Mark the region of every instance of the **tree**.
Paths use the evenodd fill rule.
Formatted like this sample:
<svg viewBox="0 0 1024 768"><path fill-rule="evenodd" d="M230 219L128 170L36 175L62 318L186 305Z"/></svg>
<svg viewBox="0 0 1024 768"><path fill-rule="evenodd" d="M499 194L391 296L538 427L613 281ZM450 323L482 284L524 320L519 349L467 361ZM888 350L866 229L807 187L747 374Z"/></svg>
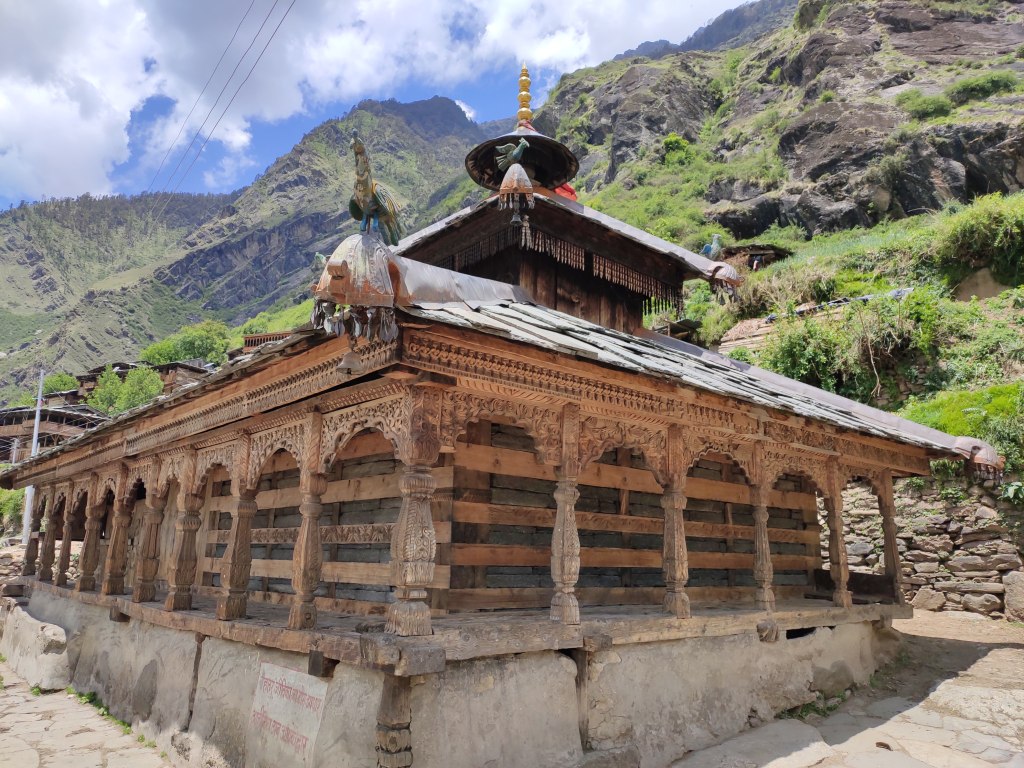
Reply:
<svg viewBox="0 0 1024 768"><path fill-rule="evenodd" d="M97 384L87 401L90 406L106 414L115 415L148 402L163 392L163 382L158 373L150 367L141 367L129 371L123 379L108 365L98 379Z"/></svg>
<svg viewBox="0 0 1024 768"><path fill-rule="evenodd" d="M43 384L43 390L44 394L52 394L58 392L64 392L78 389L78 380L73 376L65 372L56 372L45 377Z"/></svg>
<svg viewBox="0 0 1024 768"><path fill-rule="evenodd" d="M153 365L160 365L182 360L201 359L209 363L220 365L226 360L226 353L230 343L230 331L224 323L217 321L205 321L198 324L184 327L177 333L163 340L146 347L140 354L140 359Z"/></svg>

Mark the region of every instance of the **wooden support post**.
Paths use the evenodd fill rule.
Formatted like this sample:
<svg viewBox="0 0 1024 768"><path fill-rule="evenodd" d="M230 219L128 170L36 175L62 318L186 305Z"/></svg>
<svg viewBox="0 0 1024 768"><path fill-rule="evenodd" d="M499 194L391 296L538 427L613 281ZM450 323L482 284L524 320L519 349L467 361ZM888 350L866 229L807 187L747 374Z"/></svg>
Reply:
<svg viewBox="0 0 1024 768"><path fill-rule="evenodd" d="M890 580L892 586L894 603L898 605L906 604L901 585L902 578L899 553L893 493L893 484L891 472L884 470L881 474L880 492L878 500L882 522L884 542L884 549L883 553L885 573Z"/></svg>
<svg viewBox="0 0 1024 768"><path fill-rule="evenodd" d="M321 583L323 559L323 550L320 523L323 507L321 499L327 487L327 477L319 471L320 449L320 438L322 427L322 414L315 412L310 415L306 431L306 439L300 464L300 490L302 497L299 509L301 521L293 552L292 567L292 584L295 597L289 613L288 629L313 629L318 619L313 596Z"/></svg>
<svg viewBox="0 0 1024 768"><path fill-rule="evenodd" d="M377 764L378 768L408 768L413 765L413 756L411 738L411 702L410 698L411 678L385 675L377 717L376 738Z"/></svg>
<svg viewBox="0 0 1024 768"><path fill-rule="evenodd" d="M575 505L579 497L578 480L580 469L580 418L578 405L568 403L563 410L562 425L562 459L554 495L556 503L556 515L552 537L551 572L555 587L550 614L551 620L571 625L580 625L580 610L575 588L580 572L580 543L575 514Z"/></svg>
<svg viewBox="0 0 1024 768"><path fill-rule="evenodd" d="M80 554L79 567L80 574L76 586L76 591L91 591L95 589L96 583L95 575L98 563L102 521L105 510L106 498L105 493L94 500L90 495L86 509L85 533L83 547Z"/></svg>
<svg viewBox="0 0 1024 768"><path fill-rule="evenodd" d="M32 518L30 528L30 536L26 548L22 572L23 576L32 576L36 574L37 562L40 544L39 537L44 511L48 506L46 495L41 492L37 496L35 505L32 511Z"/></svg>
<svg viewBox="0 0 1024 768"><path fill-rule="evenodd" d="M852 596L848 589L849 575L848 560L844 537L843 518L843 501L842 496L843 484L837 463L832 463L829 468L830 484L830 496L826 501L826 509L828 513L830 574L833 582L833 601L836 606L847 608L852 607Z"/></svg>
<svg viewBox="0 0 1024 768"><path fill-rule="evenodd" d="M168 576L168 593L164 603L164 609L169 611L190 610L192 606L192 588L195 583L197 568L197 554L196 535L201 526L200 511L203 505L203 496L182 490L179 495L179 511L175 523L175 539ZM183 489L189 487L182 483Z"/></svg>
<svg viewBox="0 0 1024 768"><path fill-rule="evenodd" d="M664 511L663 566L666 589L663 605L665 611L678 618L691 618L690 601L685 589L689 575L684 513L686 506L685 486L688 468L684 466L683 447L683 437L679 427L674 425L668 431L668 474L669 486L663 493L661 502Z"/></svg>
<svg viewBox="0 0 1024 768"><path fill-rule="evenodd" d="M385 632L402 636L428 635L432 634L427 588L434 580L436 549L436 538L432 514L432 500L437 481L430 470L439 457L442 390L435 387L412 387L404 404L408 412L407 434L399 447L399 457L404 465L400 483L402 501L398 519L393 529L390 545L392 582L397 600L389 606Z"/></svg>
<svg viewBox="0 0 1024 768"><path fill-rule="evenodd" d="M772 612L775 608L775 599L772 587L773 579L773 569L768 531L769 512L767 507L768 491L760 482L752 487L754 528L754 563L753 572L756 585L755 602L760 609Z"/></svg>
<svg viewBox="0 0 1024 768"><path fill-rule="evenodd" d="M124 593L124 581L127 558L128 532L135 503L133 499L129 499L126 492L115 499L112 532L107 552L103 581L101 587L101 594L108 595L119 595Z"/></svg>
<svg viewBox="0 0 1024 768"><path fill-rule="evenodd" d="M252 521L257 511L256 490L245 490L236 493L235 506L232 516L232 524L222 562L221 579L221 593L217 603L217 618L221 620L245 619L247 606L247 593L251 569L251 539Z"/></svg>
<svg viewBox="0 0 1024 768"><path fill-rule="evenodd" d="M65 510L61 549L54 580L55 585L60 586L66 586L68 579L68 572L70 567L71 549L72 543L73 519L75 510L73 501L71 504L65 503Z"/></svg>
<svg viewBox="0 0 1024 768"><path fill-rule="evenodd" d="M142 507L143 518L137 567L136 571L137 575L132 592L132 601L138 603L156 600L155 580L159 563L159 529L164 517L164 510L167 504L167 497L153 500L152 507L148 502Z"/></svg>
<svg viewBox="0 0 1024 768"><path fill-rule="evenodd" d="M53 581L52 567L54 562L57 532L56 517L57 496L54 492L46 512L46 531L40 555L40 561L38 577L40 581Z"/></svg>

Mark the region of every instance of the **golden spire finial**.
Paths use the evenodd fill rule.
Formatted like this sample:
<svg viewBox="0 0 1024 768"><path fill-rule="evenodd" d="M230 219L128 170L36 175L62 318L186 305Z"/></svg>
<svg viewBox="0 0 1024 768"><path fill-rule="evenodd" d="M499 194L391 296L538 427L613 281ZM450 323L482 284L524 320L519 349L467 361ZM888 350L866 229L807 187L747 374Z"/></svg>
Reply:
<svg viewBox="0 0 1024 768"><path fill-rule="evenodd" d="M519 123L528 122L532 120L531 97L530 89L531 81L527 67L524 61L519 78L519 92L518 96L519 108L517 114L517 119Z"/></svg>

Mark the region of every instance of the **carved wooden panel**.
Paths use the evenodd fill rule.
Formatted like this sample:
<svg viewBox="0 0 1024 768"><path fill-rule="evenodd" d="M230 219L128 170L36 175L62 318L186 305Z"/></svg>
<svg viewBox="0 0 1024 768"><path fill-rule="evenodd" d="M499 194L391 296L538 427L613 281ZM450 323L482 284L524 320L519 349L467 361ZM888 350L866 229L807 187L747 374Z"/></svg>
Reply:
<svg viewBox="0 0 1024 768"><path fill-rule="evenodd" d="M533 438L536 451L544 464L555 465L561 464L561 414L559 410L541 405L529 404L497 397L485 397L466 392L454 392L445 400L446 412L442 419L441 443L453 449L455 442L464 432L469 423L482 420L504 422L509 422L524 429Z"/></svg>
<svg viewBox="0 0 1024 768"><path fill-rule="evenodd" d="M237 456L237 444L235 440L197 451L195 457L194 481L192 487L192 493L201 494L209 478L211 471L218 466L222 466L235 476L239 470Z"/></svg>
<svg viewBox="0 0 1024 768"><path fill-rule="evenodd" d="M304 456L306 425L302 420L290 424L254 434L251 439L246 476L246 487L250 489L255 488L259 482L259 478L265 463L273 454L280 450L286 450L300 467Z"/></svg>
<svg viewBox="0 0 1024 768"><path fill-rule="evenodd" d="M394 446L396 453L408 432L406 423L405 394L401 396L359 405L325 414L322 421L320 440L321 451L320 464L321 470L325 472L330 469L337 451L358 433L370 429L381 432Z"/></svg>
<svg viewBox="0 0 1024 768"><path fill-rule="evenodd" d="M622 447L634 449L640 452L659 483L664 486L668 483L667 425L661 428L605 419L588 415L582 422L580 431L579 450L580 468L584 468L613 448Z"/></svg>

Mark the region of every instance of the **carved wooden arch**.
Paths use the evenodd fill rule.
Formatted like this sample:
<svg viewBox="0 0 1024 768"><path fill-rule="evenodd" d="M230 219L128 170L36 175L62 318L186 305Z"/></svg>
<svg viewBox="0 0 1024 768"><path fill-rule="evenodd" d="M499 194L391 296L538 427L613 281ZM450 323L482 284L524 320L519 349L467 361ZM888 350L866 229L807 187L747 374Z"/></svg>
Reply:
<svg viewBox="0 0 1024 768"><path fill-rule="evenodd" d="M333 465L337 452L359 433L366 431L375 431L384 435L391 443L396 454L409 430L406 422L406 410L402 396L376 402L371 405L359 405L346 409L325 414L322 419L320 444L321 450L318 465L321 472L327 473Z"/></svg>
<svg viewBox="0 0 1024 768"><path fill-rule="evenodd" d="M291 455L298 466L302 467L306 436L306 421L298 421L251 435L251 440L244 485L247 490L254 490L257 486L265 464L276 452L285 451Z"/></svg>
<svg viewBox="0 0 1024 768"><path fill-rule="evenodd" d="M509 400L498 397L488 397L462 392L453 392L446 400L445 413L442 422L442 445L454 449L456 440L464 433L468 424L476 421L487 420L510 424L524 429L533 440L538 460L544 464L556 466L562 463L561 409Z"/></svg>
<svg viewBox="0 0 1024 768"><path fill-rule="evenodd" d="M851 481L859 480L867 483L877 498L882 498L884 492L885 484L880 470L855 466L846 464L840 464L839 468L840 492L846 488Z"/></svg>
<svg viewBox="0 0 1024 768"><path fill-rule="evenodd" d="M118 496L118 481L119 469L96 477L94 481L95 497L92 501L96 504L104 503L108 492L112 494L115 501Z"/></svg>
<svg viewBox="0 0 1024 768"><path fill-rule="evenodd" d="M658 483L664 488L669 484L668 437L668 425L661 427L649 427L640 424L616 421L594 416L587 416L580 424L580 449L579 458L581 471L613 448L625 447L639 452Z"/></svg>
<svg viewBox="0 0 1024 768"><path fill-rule="evenodd" d="M180 484L184 478L186 457L185 453L175 453L162 460L157 473L153 491L155 498L166 498L170 490L170 485L173 480Z"/></svg>
<svg viewBox="0 0 1024 768"><path fill-rule="evenodd" d="M800 476L812 482L815 492L829 499L832 495L831 470L827 462L805 454L792 454L771 449L764 449L761 454L761 464L760 469L761 481L766 489L772 489L780 478L784 475Z"/></svg>
<svg viewBox="0 0 1024 768"><path fill-rule="evenodd" d="M743 479L747 485L756 485L758 478L751 449L742 445L739 441L731 440L721 436L690 432L685 434L683 442L683 455L680 467L686 475L701 459L710 454L718 454L724 456L743 472Z"/></svg>
<svg viewBox="0 0 1024 768"><path fill-rule="evenodd" d="M196 453L194 473L189 492L194 495L202 495L212 472L218 466L222 466L234 476L236 474L232 470L235 465L238 454L236 442L229 442L200 450ZM187 481L187 456L182 456L181 471L179 479Z"/></svg>

